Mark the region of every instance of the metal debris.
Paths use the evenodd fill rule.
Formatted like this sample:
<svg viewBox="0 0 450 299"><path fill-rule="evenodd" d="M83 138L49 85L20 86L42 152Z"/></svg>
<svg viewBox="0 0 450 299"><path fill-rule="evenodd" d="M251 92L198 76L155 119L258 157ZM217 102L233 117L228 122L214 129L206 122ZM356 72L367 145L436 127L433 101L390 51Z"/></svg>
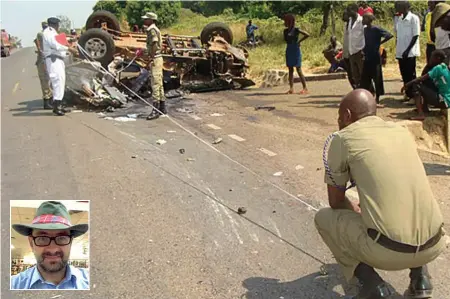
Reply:
<svg viewBox="0 0 450 299"><path fill-rule="evenodd" d="M245 214L247 211L248 210L244 207L239 207L237 212L238 212L239 215Z"/></svg>
<svg viewBox="0 0 450 299"><path fill-rule="evenodd" d="M182 149L179 149L180 154L184 154L185 153L185 149L181 148Z"/></svg>
<svg viewBox="0 0 450 299"><path fill-rule="evenodd" d="M172 130L168 130L167 133L176 133L176 131Z"/></svg>
<svg viewBox="0 0 450 299"><path fill-rule="evenodd" d="M117 118L113 118L113 120L121 122L127 122L136 121L136 119L135 118L121 117L115 117Z"/></svg>
<svg viewBox="0 0 450 299"><path fill-rule="evenodd" d="M130 157L134 159L138 157L136 155L132 155L134 156L132 156Z"/></svg>
<svg viewBox="0 0 450 299"><path fill-rule="evenodd" d="M177 108L176 111L182 113L193 113L193 110L192 109L184 108Z"/></svg>
<svg viewBox="0 0 450 299"><path fill-rule="evenodd" d="M220 138L216 138L213 142L213 144L217 144L221 143L223 139L219 137Z"/></svg>
<svg viewBox="0 0 450 299"><path fill-rule="evenodd" d="M130 118L136 119L138 116L138 114L127 114L127 117Z"/></svg>
<svg viewBox="0 0 450 299"><path fill-rule="evenodd" d="M186 160L190 162L195 161L195 159L193 158L187 158Z"/></svg>
<svg viewBox="0 0 450 299"><path fill-rule="evenodd" d="M282 172L277 172L272 175L274 176L280 176L284 173Z"/></svg>
<svg viewBox="0 0 450 299"><path fill-rule="evenodd" d="M297 165L295 168L296 170L300 170L305 168L301 165Z"/></svg>
<svg viewBox="0 0 450 299"><path fill-rule="evenodd" d="M226 114L216 113L214 113L212 114L209 115L215 117L220 117L225 115Z"/></svg>
<svg viewBox="0 0 450 299"><path fill-rule="evenodd" d="M166 140L160 139L156 141L156 144L161 145L162 145L166 143L168 142L164 141Z"/></svg>
<svg viewBox="0 0 450 299"><path fill-rule="evenodd" d="M258 106L254 108L256 109L254 110L266 110L271 111L277 109L273 106Z"/></svg>
<svg viewBox="0 0 450 299"><path fill-rule="evenodd" d="M53 299L61 297L63 295L56 295L52 297L49 298L52 299Z"/></svg>

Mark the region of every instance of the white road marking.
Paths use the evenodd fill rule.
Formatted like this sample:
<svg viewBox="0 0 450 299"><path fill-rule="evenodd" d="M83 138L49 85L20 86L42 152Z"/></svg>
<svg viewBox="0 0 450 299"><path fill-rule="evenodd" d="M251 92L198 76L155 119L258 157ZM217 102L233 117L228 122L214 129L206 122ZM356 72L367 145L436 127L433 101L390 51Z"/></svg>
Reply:
<svg viewBox="0 0 450 299"><path fill-rule="evenodd" d="M281 233L277 226L276 225L276 224L271 218L270 221L275 229L277 233L277 234L280 239L280 242L284 243L283 239L282 241L281 238L282 238Z"/></svg>
<svg viewBox="0 0 450 299"><path fill-rule="evenodd" d="M119 131L120 133L129 137L133 139L135 139L137 138L133 135L122 131Z"/></svg>
<svg viewBox="0 0 450 299"><path fill-rule="evenodd" d="M276 156L277 154L271 151L264 148L259 148L258 150L262 152L271 157Z"/></svg>
<svg viewBox="0 0 450 299"><path fill-rule="evenodd" d="M201 120L202 118L192 114L189 114L189 116L195 120Z"/></svg>
<svg viewBox="0 0 450 299"><path fill-rule="evenodd" d="M301 165L297 165L295 168L296 170L300 170L305 168Z"/></svg>
<svg viewBox="0 0 450 299"><path fill-rule="evenodd" d="M206 125L212 129L216 130L220 130L221 128L213 124L208 124Z"/></svg>
<svg viewBox="0 0 450 299"><path fill-rule="evenodd" d="M218 204L213 200L208 199L206 199L210 201L212 206L215 213L219 219L220 222L223 228L225 226L223 221L221 212L220 212Z"/></svg>
<svg viewBox="0 0 450 299"><path fill-rule="evenodd" d="M250 236L255 242L259 242L259 240L258 236L254 233L250 233Z"/></svg>
<svg viewBox="0 0 450 299"><path fill-rule="evenodd" d="M243 244L243 242L240 236L236 227L237 225L236 221L233 218L224 206L220 205L220 206L227 216L228 217L231 224L232 229L238 240L240 244Z"/></svg>
<svg viewBox="0 0 450 299"><path fill-rule="evenodd" d="M229 136L229 137L235 140L240 142L245 141L245 139L237 135L231 134L227 136Z"/></svg>
<svg viewBox="0 0 450 299"><path fill-rule="evenodd" d="M12 91L12 95L13 93L14 95L17 90L19 86L19 82L17 82L14 87Z"/></svg>

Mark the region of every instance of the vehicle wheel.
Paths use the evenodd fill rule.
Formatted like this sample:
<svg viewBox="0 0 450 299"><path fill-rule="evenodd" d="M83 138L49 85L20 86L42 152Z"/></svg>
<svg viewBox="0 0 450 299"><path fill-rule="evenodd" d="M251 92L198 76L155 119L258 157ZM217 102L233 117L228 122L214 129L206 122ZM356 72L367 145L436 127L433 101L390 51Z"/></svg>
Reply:
<svg viewBox="0 0 450 299"><path fill-rule="evenodd" d="M233 44L233 35L232 31L229 26L223 23L219 22L214 22L205 26L201 33L200 37L202 44L207 44L213 37L218 35L225 39L229 44Z"/></svg>
<svg viewBox="0 0 450 299"><path fill-rule="evenodd" d="M109 33L104 30L96 28L94 28L86 31L80 36L78 44L88 53L90 57L86 57L85 53L79 53L82 57L87 59L91 58L101 63L105 67L112 61L115 51L115 46L114 41L112 37Z"/></svg>
<svg viewBox="0 0 450 299"><path fill-rule="evenodd" d="M101 24L105 22L107 23L107 28L116 32L113 32L115 35L120 33L120 25L119 21L116 16L112 13L108 11L102 10L98 10L100 11L96 11L89 16L86 22L86 30L88 30L94 28L101 28Z"/></svg>

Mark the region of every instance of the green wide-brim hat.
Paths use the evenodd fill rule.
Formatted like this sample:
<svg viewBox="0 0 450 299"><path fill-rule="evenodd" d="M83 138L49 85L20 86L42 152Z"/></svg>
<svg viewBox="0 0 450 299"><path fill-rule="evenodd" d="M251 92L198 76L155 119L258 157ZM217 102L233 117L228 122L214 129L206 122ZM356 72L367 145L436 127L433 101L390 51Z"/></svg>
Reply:
<svg viewBox="0 0 450 299"><path fill-rule="evenodd" d="M432 19L431 24L432 22L432 28L435 28L437 21L443 17L449 12L450 12L450 5L446 3L438 3L435 8L432 12Z"/></svg>
<svg viewBox="0 0 450 299"><path fill-rule="evenodd" d="M69 213L66 208L61 202L53 201L48 201L41 204L37 210L35 217L30 225L20 224L16 224L12 225L13 229L22 235L26 236L30 236L33 229L46 230L70 230L71 234L74 238L78 237L84 234L88 231L88 224L82 224L72 225L70 221L70 217Z"/></svg>

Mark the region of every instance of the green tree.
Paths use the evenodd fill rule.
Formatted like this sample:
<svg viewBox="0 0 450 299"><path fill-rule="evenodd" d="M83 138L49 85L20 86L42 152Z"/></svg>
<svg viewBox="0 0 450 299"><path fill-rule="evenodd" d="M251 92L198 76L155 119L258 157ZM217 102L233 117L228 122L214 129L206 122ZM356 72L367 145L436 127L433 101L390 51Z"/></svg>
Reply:
<svg viewBox="0 0 450 299"><path fill-rule="evenodd" d="M182 6L180 1L163 1L159 2L147 1L128 1L125 10L126 17L128 22L131 26L136 25L141 26L143 25L143 21L141 17L147 12L155 12L158 16L158 25L163 28L169 26L173 24L178 20Z"/></svg>
<svg viewBox="0 0 450 299"><path fill-rule="evenodd" d="M94 5L93 10L93 11L104 10L108 11L114 14L115 16L120 17L122 10L121 2L119 2L115 0L100 0ZM125 4L126 6L126 1Z"/></svg>
<svg viewBox="0 0 450 299"><path fill-rule="evenodd" d="M64 15L61 15L56 17L60 20L59 29L60 32L63 32L67 34L70 34L72 22L71 21L68 17Z"/></svg>

